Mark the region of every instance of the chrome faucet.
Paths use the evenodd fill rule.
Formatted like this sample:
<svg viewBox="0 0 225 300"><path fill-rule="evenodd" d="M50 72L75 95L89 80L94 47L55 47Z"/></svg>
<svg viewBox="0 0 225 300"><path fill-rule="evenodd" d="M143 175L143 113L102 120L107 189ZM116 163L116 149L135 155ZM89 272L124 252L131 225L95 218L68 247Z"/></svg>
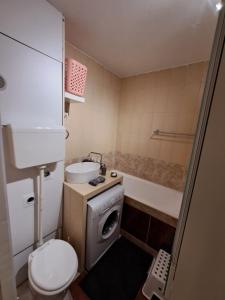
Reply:
<svg viewBox="0 0 225 300"><path fill-rule="evenodd" d="M102 162L102 157L104 156L100 153L96 152L90 152L87 157L88 158L83 159L82 162L95 162L100 164L100 169L101 175L106 175L106 164ZM92 156L98 156L98 159L96 159Z"/></svg>

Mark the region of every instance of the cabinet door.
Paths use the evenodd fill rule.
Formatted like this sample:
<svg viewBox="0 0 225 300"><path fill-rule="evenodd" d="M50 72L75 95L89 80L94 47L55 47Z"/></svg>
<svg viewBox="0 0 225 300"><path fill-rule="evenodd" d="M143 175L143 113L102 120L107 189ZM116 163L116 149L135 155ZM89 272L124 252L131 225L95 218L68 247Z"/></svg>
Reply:
<svg viewBox="0 0 225 300"><path fill-rule="evenodd" d="M175 232L175 228L159 220L152 217L151 216L150 229L148 239L148 245L154 249L158 251L158 250L162 249L170 253L171 253L174 238Z"/></svg>
<svg viewBox="0 0 225 300"><path fill-rule="evenodd" d="M148 230L149 226L150 216L139 210L126 204L124 204L123 210L121 227L129 233L131 234L140 240L146 243L147 239Z"/></svg>
<svg viewBox="0 0 225 300"><path fill-rule="evenodd" d="M0 32L13 38L45 54L62 62L63 29L63 18L61 13L57 11L54 7L44 0L2 0L0 7Z"/></svg>
<svg viewBox="0 0 225 300"><path fill-rule="evenodd" d="M18 125L31 126L53 126L62 124L62 109L63 105L62 92L62 63L48 57L1 34L0 35L0 75L5 81L5 87L0 88L0 110L3 124L7 124L12 123Z"/></svg>

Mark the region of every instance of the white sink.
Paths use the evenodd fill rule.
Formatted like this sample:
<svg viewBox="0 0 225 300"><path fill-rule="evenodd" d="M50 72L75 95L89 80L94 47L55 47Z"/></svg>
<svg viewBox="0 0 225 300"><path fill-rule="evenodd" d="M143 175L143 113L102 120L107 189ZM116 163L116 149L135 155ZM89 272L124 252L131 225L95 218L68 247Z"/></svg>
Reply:
<svg viewBox="0 0 225 300"><path fill-rule="evenodd" d="M100 165L99 163L91 162L80 162L82 163L78 163L72 164L66 167L65 172L66 170L66 181L69 183L86 183L95 178L99 176Z"/></svg>

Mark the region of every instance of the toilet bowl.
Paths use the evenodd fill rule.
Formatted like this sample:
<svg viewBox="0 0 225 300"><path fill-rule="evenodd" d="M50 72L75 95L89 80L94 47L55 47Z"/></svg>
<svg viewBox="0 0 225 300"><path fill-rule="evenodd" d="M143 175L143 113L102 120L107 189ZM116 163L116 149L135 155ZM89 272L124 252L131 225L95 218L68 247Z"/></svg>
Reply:
<svg viewBox="0 0 225 300"><path fill-rule="evenodd" d="M36 299L63 299L67 300L72 299L67 291L67 289L75 277L77 272L78 265L78 261L76 253L72 246L68 243L62 240L52 239L44 244L29 255L28 262L28 276L31 289Z"/></svg>

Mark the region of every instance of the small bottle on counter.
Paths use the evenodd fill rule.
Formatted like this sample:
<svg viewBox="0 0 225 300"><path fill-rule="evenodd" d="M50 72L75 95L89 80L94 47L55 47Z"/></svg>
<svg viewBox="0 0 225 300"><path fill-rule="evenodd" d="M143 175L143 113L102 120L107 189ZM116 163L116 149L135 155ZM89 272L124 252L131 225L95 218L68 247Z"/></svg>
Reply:
<svg viewBox="0 0 225 300"><path fill-rule="evenodd" d="M104 176L106 175L107 168L105 163L101 163L100 168L100 174Z"/></svg>

